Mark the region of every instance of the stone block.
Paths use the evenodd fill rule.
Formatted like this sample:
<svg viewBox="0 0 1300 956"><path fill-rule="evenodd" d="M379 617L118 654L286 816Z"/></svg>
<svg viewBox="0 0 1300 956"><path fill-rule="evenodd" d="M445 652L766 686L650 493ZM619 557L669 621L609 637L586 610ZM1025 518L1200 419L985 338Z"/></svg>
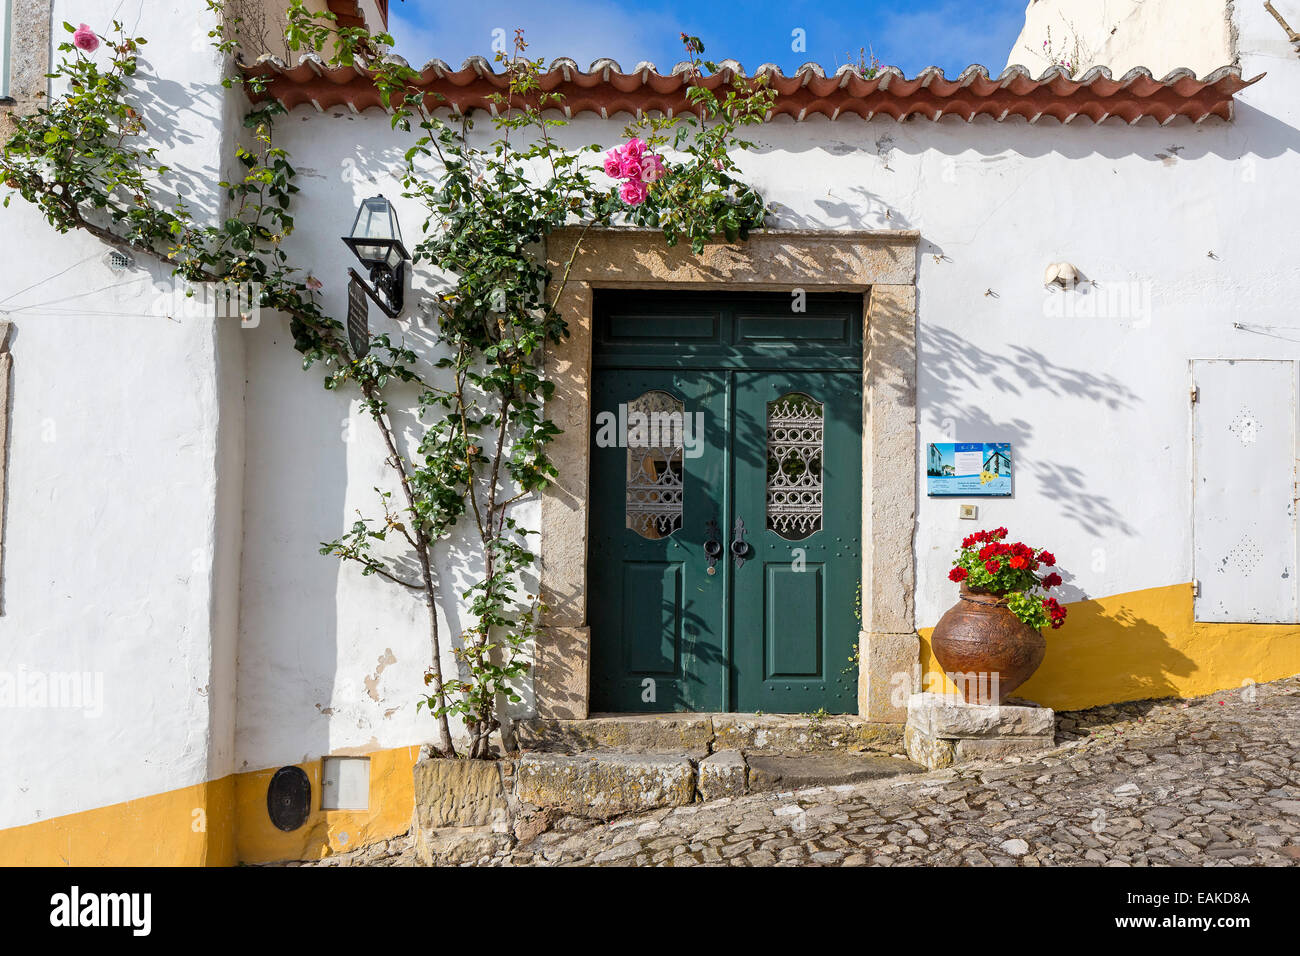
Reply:
<svg viewBox="0 0 1300 956"><path fill-rule="evenodd" d="M907 724L932 737L954 738L1021 737L1046 737L1051 741L1055 732L1055 715L1052 709L1028 705L970 705L957 696L931 693L919 693L909 696L907 708Z"/></svg>
<svg viewBox="0 0 1300 956"><path fill-rule="evenodd" d="M955 757L954 741L931 737L911 726L907 726L904 733L905 750L910 760L929 769L944 769L953 765Z"/></svg>
<svg viewBox="0 0 1300 956"><path fill-rule="evenodd" d="M703 799L708 800L745 795L747 791L747 766L744 758L738 750L724 750L711 755L699 763L698 772L698 789Z"/></svg>
<svg viewBox="0 0 1300 956"><path fill-rule="evenodd" d="M972 761L995 760L1051 749L1055 743L1055 715L1051 709L1039 707L1023 701L1010 705L973 705L953 696L926 693L912 695L908 701L908 720L904 740L909 758L934 770Z"/></svg>
<svg viewBox="0 0 1300 956"><path fill-rule="evenodd" d="M644 811L666 806L683 806L691 803L695 795L695 769L686 756L622 753L569 755L556 753L529 753L518 763L516 795L520 801L542 808L552 807L569 814L598 819L608 819L626 813Z"/></svg>
<svg viewBox="0 0 1300 956"><path fill-rule="evenodd" d="M919 658L920 640L914 632L900 633L862 632L859 636L859 650L860 662L858 696L859 715L871 721L903 723L907 720L906 697L915 689L920 677Z"/></svg>
<svg viewBox="0 0 1300 956"><path fill-rule="evenodd" d="M588 717L589 658L590 628L548 626L541 628L536 644L534 671L536 705L539 718L579 720Z"/></svg>
<svg viewBox="0 0 1300 956"><path fill-rule="evenodd" d="M1029 737L962 738L954 741L954 763L961 763L979 760L997 760L1012 756L1018 756L1052 749L1055 741L1050 737Z"/></svg>
<svg viewBox="0 0 1300 956"><path fill-rule="evenodd" d="M423 757L414 766L415 827L417 831L449 827L496 827L500 830L508 825L509 810L500 770L496 761Z"/></svg>
<svg viewBox="0 0 1300 956"><path fill-rule="evenodd" d="M423 865L457 865L476 862L510 847L513 841L509 833L494 832L490 827L447 827L421 830L415 835L414 848L417 861Z"/></svg>

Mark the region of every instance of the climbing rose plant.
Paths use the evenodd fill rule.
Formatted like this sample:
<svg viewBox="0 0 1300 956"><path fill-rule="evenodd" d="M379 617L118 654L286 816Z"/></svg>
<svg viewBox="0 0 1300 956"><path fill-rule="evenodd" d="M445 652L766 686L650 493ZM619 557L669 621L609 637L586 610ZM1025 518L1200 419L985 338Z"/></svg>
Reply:
<svg viewBox="0 0 1300 956"><path fill-rule="evenodd" d="M428 615L431 660L422 701L437 720L439 753L456 756L448 719L459 715L469 732L468 756L488 758L503 701L517 701L530 645L543 639L541 598L525 583L537 560L512 509L559 474L546 449L560 430L544 414L553 385L542 376L541 349L568 335L557 305L588 228L626 223L660 227L668 245L685 238L698 254L708 241L741 239L767 216L761 196L737 177L732 152L748 145L734 135L739 127L763 122L775 97L762 81L734 77L714 91L704 82L718 67L702 59L699 39L683 35L691 65L687 93L691 111L649 121L653 133L643 141L631 126L616 155L618 186L609 186L588 158L603 145L563 150L552 137L563 98L540 90L543 62L528 59L522 33L498 59L507 77L506 91L493 96L490 137L473 133L477 115L448 109L419 87L416 71L381 54L393 38L337 24L334 14L312 12L293 0L284 39L291 50L324 53L327 64L368 70L396 129L411 137L402 178L405 195L426 211L412 258L446 280L424 302L437 322L436 343L422 355L386 333L372 336L365 358L353 357L344 328L317 300L322 283L282 248L294 230L295 170L286 151L274 143L274 122L284 110L271 101L257 105L244 120L250 142L235 149L241 175L218 184L228 200L224 218L214 223L195 219L153 146L144 144L145 124L132 100L142 38L127 36L118 22L107 37L71 24L54 77L68 90L29 116L21 117L0 161L0 177L15 195L37 206L60 233L78 229L165 261L186 281L259 283L262 308L284 313L304 368L324 367L327 390L354 389L381 436L397 491L377 488L377 511L319 549L421 596ZM432 557L435 543L453 536L474 546L457 550L482 571L463 593L466 621L451 642L457 670L444 675L437 606L441 585ZM389 415L389 390L397 384L413 390L420 423L412 453L403 453ZM550 271L538 245L561 226L579 227L579 239L558 275ZM238 18L225 16L211 38L223 54L239 51ZM264 81L249 78L250 93L262 92ZM209 10L226 13L221 0L207 0ZM102 39L109 55L92 58Z"/></svg>
<svg viewBox="0 0 1300 956"><path fill-rule="evenodd" d="M1021 542L1008 543L1004 540L1009 534L1004 526L990 531L978 531L964 538L948 577L974 591L1007 596L1009 609L1025 624L1036 629L1047 627L1058 630L1064 623L1067 611L1057 600L1042 593L1062 584L1062 577L1055 570L1039 575L1041 569L1055 567L1056 557L1047 550L1028 546Z"/></svg>

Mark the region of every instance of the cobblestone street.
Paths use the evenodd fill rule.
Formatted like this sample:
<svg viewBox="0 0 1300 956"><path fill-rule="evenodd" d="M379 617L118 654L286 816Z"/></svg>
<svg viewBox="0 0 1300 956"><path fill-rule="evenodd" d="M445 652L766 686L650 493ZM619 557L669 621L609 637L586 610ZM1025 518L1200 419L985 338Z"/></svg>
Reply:
<svg viewBox="0 0 1300 956"><path fill-rule="evenodd" d="M1300 724L1300 677L1188 701L1144 702L1059 714L1057 748L1040 756L849 785L717 800L621 818L604 825L569 818L532 840L479 862L495 865L803 865L860 866L993 865L1000 866L1091 865L1117 866L1296 865L1300 860L1300 773L1296 766ZM323 861L316 865L412 865L409 836Z"/></svg>

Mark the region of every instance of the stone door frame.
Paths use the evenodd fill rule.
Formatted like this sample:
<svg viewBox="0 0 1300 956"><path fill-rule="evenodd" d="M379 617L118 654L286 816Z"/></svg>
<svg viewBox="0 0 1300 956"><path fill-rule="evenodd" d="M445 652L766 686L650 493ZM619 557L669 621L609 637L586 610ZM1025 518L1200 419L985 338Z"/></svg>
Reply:
<svg viewBox="0 0 1300 956"><path fill-rule="evenodd" d="M916 266L918 231L858 231L760 230L738 245L711 244L697 257L685 243L669 248L657 230L614 228L556 230L548 240L547 256L553 283L567 275L564 293L557 305L568 324L570 336L560 345L548 345L544 359L545 377L556 386L545 412L562 431L549 451L561 474L541 496L540 541L540 594L548 609L535 654L534 685L539 718L586 719L589 711L590 631L587 614L587 583L593 312L596 288L836 292L855 291L864 295L863 390L862 626L859 637L858 715L877 721L904 722L906 697L919 679L919 643L914 620L914 531L917 503L916 376Z"/></svg>

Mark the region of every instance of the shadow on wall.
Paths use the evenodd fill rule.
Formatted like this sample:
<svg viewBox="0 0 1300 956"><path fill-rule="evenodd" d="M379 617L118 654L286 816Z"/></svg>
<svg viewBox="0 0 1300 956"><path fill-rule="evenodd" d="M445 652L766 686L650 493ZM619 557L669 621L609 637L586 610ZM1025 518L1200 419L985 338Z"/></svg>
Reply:
<svg viewBox="0 0 1300 956"><path fill-rule="evenodd" d="M1068 624L1060 630L1044 632L1049 646L1042 667L1015 694L1058 710L1072 710L1134 700L1197 696L1300 674L1300 627L1289 625L1197 623L1193 619L1193 598L1191 584L1180 584L1069 604ZM932 683L943 676L928 642L933 628L922 630L922 666L929 690L956 689L945 677L939 685Z"/></svg>
<svg viewBox="0 0 1300 956"><path fill-rule="evenodd" d="M756 153L825 151L834 155L875 155L883 172L893 172L892 155L919 156L931 151L948 157L976 156L972 162L990 170L1010 151L1025 159L1054 155L1080 160L1094 155L1113 160L1135 157L1168 167L1169 146L1176 146L1179 161L1211 156L1237 161L1250 154L1265 160L1300 151L1300 130L1236 98L1232 122L1211 118L1198 125L1182 120L1166 127L1149 118L1132 127L1115 117L1099 125L1081 118L1066 126L1048 118L1032 125L1017 117L999 123L985 116L968 123L949 118L937 123L915 119L902 123L883 116L866 121L849 114L832 121L818 115L796 124L792 118L779 117L753 137Z"/></svg>
<svg viewBox="0 0 1300 956"><path fill-rule="evenodd" d="M1112 375L1061 366L1039 350L1025 345L1011 345L1004 353L984 349L950 329L922 324L919 334L918 380L926 399L923 428L932 434L950 436L949 440L963 440L965 436L978 436L980 440L1010 442L1015 446L1026 447L1035 434L1034 425L1026 419L994 420L983 407L971 403L970 396L990 391L1026 398L1036 393L1078 400L1111 412L1135 407L1139 396L1121 380ZM1136 532L1110 498L1090 490L1083 468L1064 461L1030 461L1029 469L1041 495L1060 504L1059 512L1096 536L1117 533L1132 537ZM1065 592L1069 596L1082 597L1082 592Z"/></svg>

